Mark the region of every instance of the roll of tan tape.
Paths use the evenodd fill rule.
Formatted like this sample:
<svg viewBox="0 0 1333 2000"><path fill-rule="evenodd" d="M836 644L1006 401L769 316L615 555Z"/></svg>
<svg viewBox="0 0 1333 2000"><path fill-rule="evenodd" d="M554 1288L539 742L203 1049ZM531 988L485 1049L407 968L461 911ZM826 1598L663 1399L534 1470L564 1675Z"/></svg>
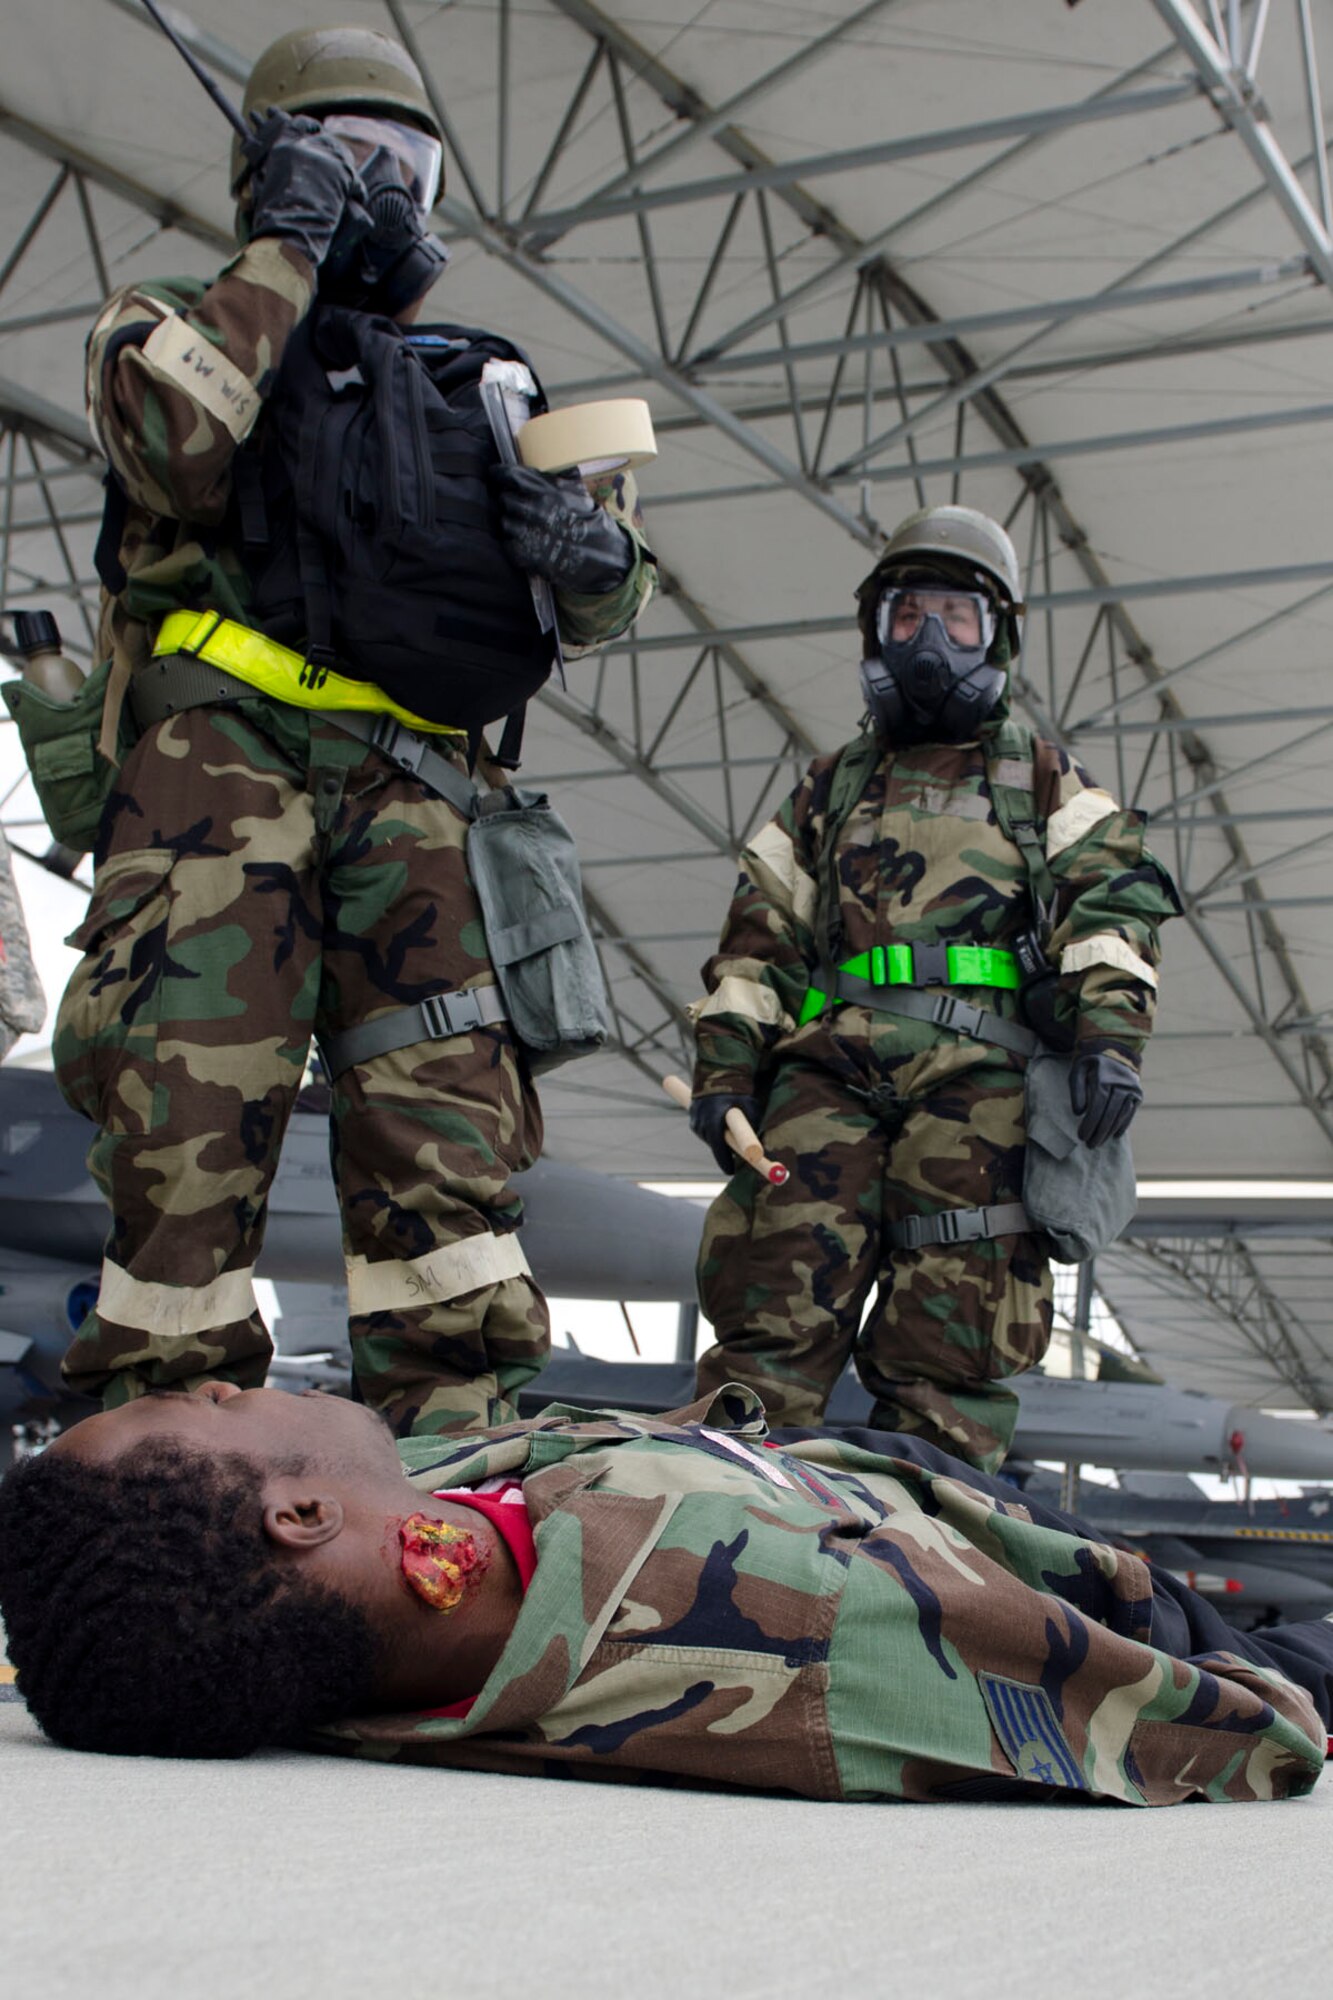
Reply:
<svg viewBox="0 0 1333 2000"><path fill-rule="evenodd" d="M603 401L551 411L528 420L517 435L517 447L522 464L544 472L557 473L577 467L586 476L633 467L655 458L657 450L648 404L642 399L628 398Z"/></svg>

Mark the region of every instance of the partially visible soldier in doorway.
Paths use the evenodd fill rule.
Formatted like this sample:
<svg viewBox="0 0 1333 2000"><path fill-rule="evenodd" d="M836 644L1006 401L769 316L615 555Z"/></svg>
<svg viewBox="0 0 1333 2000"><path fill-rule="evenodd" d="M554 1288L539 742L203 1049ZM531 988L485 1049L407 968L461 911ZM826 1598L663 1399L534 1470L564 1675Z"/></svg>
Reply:
<svg viewBox="0 0 1333 2000"><path fill-rule="evenodd" d="M109 300L88 344L89 409L109 461L111 498L100 550L103 648L139 729L101 821L94 891L54 1045L61 1089L99 1127L90 1165L113 1210L99 1298L65 1362L70 1384L114 1404L154 1387L262 1383L272 1349L251 1285L270 1184L313 1036L355 1052L332 1089L333 1166L341 1205L357 1389L400 1433L445 1431L504 1419L549 1348L546 1308L522 1254L509 1178L540 1152L541 1120L529 1073L502 1011L465 854L470 762L484 725L518 713L552 668L553 642L534 610L532 577L548 580L568 652L602 643L629 627L653 588L631 480L593 489L500 464L478 388L485 359L523 359L506 340L457 325L416 323L447 254L425 224L441 185L442 134L418 68L389 37L356 26L289 33L258 59L244 99L255 140L232 154L240 249L212 282L134 283ZM353 1035L390 1024L383 1053Z"/></svg>
<svg viewBox="0 0 1333 2000"><path fill-rule="evenodd" d="M817 1423L849 1355L873 1397L876 1426L915 1433L988 1471L1004 1459L1018 1405L1005 1379L1033 1366L1048 1347L1052 1310L1047 1244L1023 1212L1024 1065L1042 1041L1074 1050L1069 1086L1083 1144L1097 1148L1125 1131L1142 1098L1139 1070L1158 985L1158 924L1179 909L1172 883L1144 846L1142 823L1054 745L1008 719L1009 668L1020 647L1020 584L1014 548L1000 524L967 507L923 509L900 525L858 593L867 720L857 741L817 760L775 817L750 841L698 1015L692 1124L732 1179L709 1211L699 1265L700 1299L718 1337L699 1365L701 1393L734 1379L757 1389L775 1423ZM792 1177L775 1188L730 1156L722 1127L730 1107L740 1105Z"/></svg>

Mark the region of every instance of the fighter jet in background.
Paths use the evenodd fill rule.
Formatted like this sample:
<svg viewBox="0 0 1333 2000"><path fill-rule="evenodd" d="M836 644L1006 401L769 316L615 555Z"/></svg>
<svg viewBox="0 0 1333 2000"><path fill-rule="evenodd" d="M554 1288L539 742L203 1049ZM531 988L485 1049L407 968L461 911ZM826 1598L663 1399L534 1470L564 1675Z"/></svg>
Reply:
<svg viewBox="0 0 1333 2000"><path fill-rule="evenodd" d="M1302 1496L1262 1501L1210 1501L1189 1477L1139 1473L1122 1475L1118 1487L1084 1484L1078 1511L1109 1539L1128 1545L1152 1563L1168 1569L1215 1602L1227 1621L1243 1629L1276 1622L1333 1616L1333 1492L1313 1487ZM1055 1480L1042 1473L1027 1488L1059 1503Z"/></svg>
<svg viewBox="0 0 1333 2000"><path fill-rule="evenodd" d="M92 1405L65 1394L58 1365L72 1335L96 1297L108 1213L85 1167L90 1127L66 1106L49 1071L0 1068L0 1454L15 1425L36 1425L36 1436L88 1412ZM682 1301L692 1299L700 1214L693 1206L581 1168L544 1160L518 1179L527 1210L523 1245L547 1293L587 1299ZM298 1109L292 1117L272 1191L260 1275L275 1282L281 1315L273 1380L284 1386L349 1387L350 1369L340 1228L329 1162L328 1118L319 1111Z"/></svg>

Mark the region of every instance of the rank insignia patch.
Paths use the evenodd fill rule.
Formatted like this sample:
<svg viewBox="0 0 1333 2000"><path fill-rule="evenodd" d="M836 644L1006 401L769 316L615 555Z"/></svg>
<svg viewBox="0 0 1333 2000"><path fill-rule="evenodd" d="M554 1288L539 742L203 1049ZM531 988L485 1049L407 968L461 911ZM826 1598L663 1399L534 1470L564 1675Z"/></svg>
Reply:
<svg viewBox="0 0 1333 2000"><path fill-rule="evenodd" d="M1045 1783L1083 1792L1089 1788L1066 1739L1049 1696L1042 1688L983 1673L977 1679L995 1732L1019 1777L1033 1783Z"/></svg>

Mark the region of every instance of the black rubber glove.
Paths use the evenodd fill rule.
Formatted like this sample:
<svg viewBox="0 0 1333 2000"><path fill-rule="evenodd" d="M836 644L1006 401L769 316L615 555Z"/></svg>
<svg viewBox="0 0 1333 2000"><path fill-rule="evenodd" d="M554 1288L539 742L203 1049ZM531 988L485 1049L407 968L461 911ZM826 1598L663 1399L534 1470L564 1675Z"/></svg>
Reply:
<svg viewBox="0 0 1333 2000"><path fill-rule="evenodd" d="M1114 1056L1101 1052L1078 1057L1070 1070L1070 1099L1073 1110L1080 1118L1079 1139L1090 1148L1096 1148L1125 1133L1143 1100L1142 1084L1137 1074Z"/></svg>
<svg viewBox="0 0 1333 2000"><path fill-rule="evenodd" d="M756 1096L735 1097L718 1094L693 1098L690 1106L689 1119L692 1132L709 1147L721 1171L730 1178L740 1163L725 1134L725 1120L731 1109L738 1109L755 1126L760 1115L760 1102Z"/></svg>
<svg viewBox="0 0 1333 2000"><path fill-rule="evenodd" d="M343 224L342 236L368 234L371 224L356 163L348 148L313 119L276 110L254 119L256 134L245 150L252 163L251 238L275 236L294 244L318 270Z"/></svg>
<svg viewBox="0 0 1333 2000"><path fill-rule="evenodd" d="M635 557L632 538L594 501L579 481L560 479L523 466L500 465L492 470L492 484L500 502L500 526L506 554L518 569L543 576L555 585L580 594L604 595L616 589L627 577Z"/></svg>

